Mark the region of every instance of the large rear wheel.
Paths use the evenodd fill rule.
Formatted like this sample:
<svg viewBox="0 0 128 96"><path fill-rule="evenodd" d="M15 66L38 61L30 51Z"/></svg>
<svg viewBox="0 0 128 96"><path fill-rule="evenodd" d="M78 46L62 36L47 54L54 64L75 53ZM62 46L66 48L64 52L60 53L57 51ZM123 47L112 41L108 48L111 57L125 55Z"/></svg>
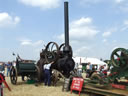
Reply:
<svg viewBox="0 0 128 96"><path fill-rule="evenodd" d="M40 76L41 74L40 70L38 66L34 66L36 67L36 77L37 81L40 81L41 80Z"/></svg>

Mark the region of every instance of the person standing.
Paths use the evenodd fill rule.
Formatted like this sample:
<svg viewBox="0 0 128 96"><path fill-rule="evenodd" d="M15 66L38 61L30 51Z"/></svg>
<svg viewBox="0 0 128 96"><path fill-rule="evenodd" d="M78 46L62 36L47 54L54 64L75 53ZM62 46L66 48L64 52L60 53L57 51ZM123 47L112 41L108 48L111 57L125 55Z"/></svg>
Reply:
<svg viewBox="0 0 128 96"><path fill-rule="evenodd" d="M7 72L6 76L8 77L10 73L10 71L12 64L13 63L9 62L6 64L7 68Z"/></svg>
<svg viewBox="0 0 128 96"><path fill-rule="evenodd" d="M78 72L79 76L81 76L82 70L82 65L79 65L78 68Z"/></svg>
<svg viewBox="0 0 128 96"><path fill-rule="evenodd" d="M44 81L45 85L46 85L50 86L51 82L51 75L50 70L51 64L55 63L53 61L49 63L44 65Z"/></svg>
<svg viewBox="0 0 128 96"><path fill-rule="evenodd" d="M5 71L5 64L4 63L0 63L0 73L4 75Z"/></svg>
<svg viewBox="0 0 128 96"><path fill-rule="evenodd" d="M86 67L86 71L87 75L86 77L90 77L90 74L92 70L92 66L90 62L89 61Z"/></svg>

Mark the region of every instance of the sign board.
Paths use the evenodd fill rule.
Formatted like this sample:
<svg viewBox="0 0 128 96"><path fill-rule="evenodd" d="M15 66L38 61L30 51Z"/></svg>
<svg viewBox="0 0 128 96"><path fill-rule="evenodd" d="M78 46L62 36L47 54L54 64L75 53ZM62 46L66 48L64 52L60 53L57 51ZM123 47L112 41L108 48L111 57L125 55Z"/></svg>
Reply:
<svg viewBox="0 0 128 96"><path fill-rule="evenodd" d="M76 78L74 77L72 81L71 90L71 94L73 89L74 90L79 91L79 96L80 96L80 93L82 89L83 83L84 82L83 78Z"/></svg>

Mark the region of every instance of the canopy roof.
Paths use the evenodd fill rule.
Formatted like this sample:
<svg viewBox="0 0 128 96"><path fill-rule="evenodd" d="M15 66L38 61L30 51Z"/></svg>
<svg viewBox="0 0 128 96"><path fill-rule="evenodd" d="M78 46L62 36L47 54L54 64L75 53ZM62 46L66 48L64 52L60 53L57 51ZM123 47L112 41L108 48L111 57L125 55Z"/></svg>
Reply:
<svg viewBox="0 0 128 96"><path fill-rule="evenodd" d="M86 63L90 62L92 64L102 65L106 65L106 63L96 58L92 58L82 57L75 57L73 58L76 63Z"/></svg>

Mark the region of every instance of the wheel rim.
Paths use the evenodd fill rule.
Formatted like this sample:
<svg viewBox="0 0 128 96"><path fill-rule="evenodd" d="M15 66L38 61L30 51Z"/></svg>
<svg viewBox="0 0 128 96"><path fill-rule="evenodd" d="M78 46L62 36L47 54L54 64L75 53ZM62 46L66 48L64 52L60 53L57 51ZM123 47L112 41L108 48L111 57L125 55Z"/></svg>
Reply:
<svg viewBox="0 0 128 96"><path fill-rule="evenodd" d="M45 52L45 59L47 63L50 63L52 61L56 61L58 58L59 51L59 47L58 47L57 43L53 42L49 42L46 47Z"/></svg>
<svg viewBox="0 0 128 96"><path fill-rule="evenodd" d="M14 67L12 67L10 71L10 79L12 84L16 84L17 82L17 69Z"/></svg>

